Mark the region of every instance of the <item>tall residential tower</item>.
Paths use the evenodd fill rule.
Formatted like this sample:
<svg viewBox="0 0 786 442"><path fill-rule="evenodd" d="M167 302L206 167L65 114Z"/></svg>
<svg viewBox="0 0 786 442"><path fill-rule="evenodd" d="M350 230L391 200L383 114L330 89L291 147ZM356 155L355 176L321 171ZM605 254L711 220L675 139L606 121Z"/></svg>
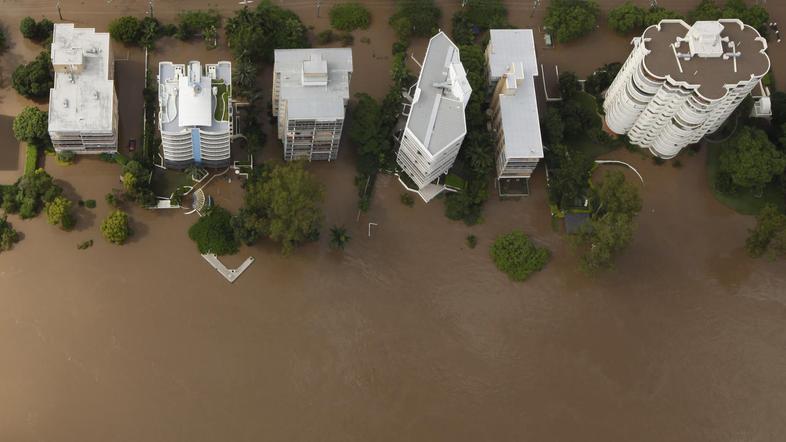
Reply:
<svg viewBox="0 0 786 442"><path fill-rule="evenodd" d="M272 112L278 119L278 135L284 146L284 159L288 161L300 159L329 161L337 159L340 141L345 118L345 108L349 98L349 86L353 70L352 52L351 48L328 48L324 49L279 49L274 52L275 59L272 98Z"/></svg>
<svg viewBox="0 0 786 442"><path fill-rule="evenodd" d="M118 107L113 78L114 64L108 33L96 33L93 28L75 28L72 23L56 23L54 27L51 49L51 57L54 70L54 88L50 89L50 97L48 119L49 133L56 152L66 151L84 154L113 153L117 151Z"/></svg>
<svg viewBox="0 0 786 442"><path fill-rule="evenodd" d="M182 169L194 164L200 166L214 168L227 167L230 163L230 140L233 130L233 109L231 99L231 62L225 61L203 66L197 61L191 61L186 65L160 61L158 78L159 86L159 119L164 163L166 167Z"/></svg>
<svg viewBox="0 0 786 442"><path fill-rule="evenodd" d="M419 77L412 96L411 107L402 136L397 156L397 163L421 191L448 171L452 166L466 134L465 108L469 100L472 90L467 80L465 71L460 59L458 48L442 31L430 39ZM429 191L429 198L421 194L426 201L435 195Z"/></svg>
<svg viewBox="0 0 786 442"><path fill-rule="evenodd" d="M716 131L769 70L771 61L766 53L767 44L756 29L736 19L723 19L716 21L698 21L691 27L681 20L665 20L646 29L641 37L634 38L632 42L634 48L607 92L604 104L607 127L617 134L628 134L632 143L649 149L656 156L667 159L676 156L684 146L697 142L707 134Z"/></svg>
<svg viewBox="0 0 786 442"><path fill-rule="evenodd" d="M491 29L490 40L486 50L489 87L493 88L491 99L492 123L496 144L497 187L501 196L515 196L529 194L529 179L544 154L542 143L534 78L538 75L538 65L535 50L533 33L531 29L509 29L501 30Z"/></svg>

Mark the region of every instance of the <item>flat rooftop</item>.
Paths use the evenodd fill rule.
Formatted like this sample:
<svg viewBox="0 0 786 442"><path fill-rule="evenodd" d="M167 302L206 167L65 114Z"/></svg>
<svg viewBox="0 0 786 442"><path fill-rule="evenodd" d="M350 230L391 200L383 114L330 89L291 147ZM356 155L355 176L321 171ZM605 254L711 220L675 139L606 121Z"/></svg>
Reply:
<svg viewBox="0 0 786 442"><path fill-rule="evenodd" d="M523 65L525 74L532 76L537 76L539 69L536 56L533 31L530 29L491 29L488 51L489 57L489 67L491 78L499 78L506 72L512 63L521 62Z"/></svg>
<svg viewBox="0 0 786 442"><path fill-rule="evenodd" d="M158 78L159 82L159 98L161 131L171 133L185 132L194 127L210 132L221 133L229 130L229 120L218 120L215 115L224 113L217 106L227 106L231 93L231 63L226 61L205 65L197 61L192 61L187 64L174 64L170 62L160 62Z"/></svg>
<svg viewBox="0 0 786 442"><path fill-rule="evenodd" d="M49 130L55 132L88 132L104 133L113 131L114 99L114 85L112 74L109 33L96 33L94 28L75 28L72 23L56 23L54 27L53 40L51 46L51 58L55 67L54 88L50 89L49 120Z"/></svg>
<svg viewBox="0 0 786 442"><path fill-rule="evenodd" d="M274 51L274 72L280 75L281 81L278 99L287 101L287 118L294 119L336 120L344 118L345 104L350 95L349 88L353 67L352 52L351 48L318 48L313 49L278 49Z"/></svg>
<svg viewBox="0 0 786 442"><path fill-rule="evenodd" d="M497 76L501 78L505 76L506 84L511 85L511 94L500 94L499 99L502 129L505 141L505 155L507 159L526 158L543 158L543 150L535 84L535 78L538 74L538 65L532 30L490 30L489 62L493 77L495 72L501 72Z"/></svg>
<svg viewBox="0 0 786 442"><path fill-rule="evenodd" d="M466 74L460 60L458 48L442 31L430 39L414 95L411 109L406 126L420 141L433 156L445 148L452 142L466 133L466 125L464 109L472 90L466 78Z"/></svg>
<svg viewBox="0 0 786 442"><path fill-rule="evenodd" d="M722 19L716 22L697 22L693 29L682 20L665 20L646 29L642 36L643 43L650 52L644 59L644 65L652 75L662 78L668 76L677 81L682 81L696 87L701 95L708 99L720 99L727 93L726 87L750 80L752 76L764 76L770 68L770 60L765 52L767 45L756 29L735 19ZM736 53L737 57L725 57L717 54L731 54ZM719 31L719 39L714 40L712 33ZM687 38L688 41L683 41L676 47L678 40ZM679 58L674 54L686 54Z"/></svg>

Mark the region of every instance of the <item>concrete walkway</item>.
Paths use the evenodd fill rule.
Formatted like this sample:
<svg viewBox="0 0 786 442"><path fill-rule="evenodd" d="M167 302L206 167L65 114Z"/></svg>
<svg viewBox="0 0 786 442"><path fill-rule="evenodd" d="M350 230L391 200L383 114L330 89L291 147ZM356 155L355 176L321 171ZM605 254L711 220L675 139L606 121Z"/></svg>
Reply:
<svg viewBox="0 0 786 442"><path fill-rule="evenodd" d="M229 269L213 254L203 254L202 257L232 284L254 261L253 257L247 258L237 269Z"/></svg>

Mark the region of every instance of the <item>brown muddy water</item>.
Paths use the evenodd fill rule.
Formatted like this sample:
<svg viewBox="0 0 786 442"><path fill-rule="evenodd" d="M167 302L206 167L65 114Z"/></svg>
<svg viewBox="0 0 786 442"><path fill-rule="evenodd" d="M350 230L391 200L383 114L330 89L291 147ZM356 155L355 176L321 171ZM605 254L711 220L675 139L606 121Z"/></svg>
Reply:
<svg viewBox="0 0 786 442"><path fill-rule="evenodd" d="M29 221L10 218L25 239L0 259L0 441L179 441L251 440L519 441L524 440L781 441L786 433L786 278L783 263L747 259L742 246L753 218L737 215L714 200L707 186L704 152L683 159L684 167L656 166L639 155L620 150L606 157L631 162L646 178L641 190L644 202L635 239L613 272L590 280L579 272L563 238L550 227L542 170L534 180L532 197L516 201L489 200L482 225L471 227L445 219L441 202L407 208L398 201L402 189L391 177L380 178L370 212L357 220L353 156L346 148L337 163L308 166L326 186L326 225L346 224L353 238L344 254L329 250L326 237L283 258L274 244L263 243L227 260L233 266L252 254L257 262L231 286L204 262L185 233L194 220L175 211L162 213L130 208L135 234L129 244L118 248L102 241L98 226L108 211L102 197L118 183L118 167L88 158L66 168L47 158L46 168L73 198L98 200L96 210L80 209L77 230L66 234L47 224L44 217ZM555 253L547 268L525 283L513 284L494 268L487 251L495 235L520 228ZM367 47L356 36L354 90L385 94L387 61L371 55L387 53L393 38L383 18L393 10L389 2L369 1L375 20ZM2 60L3 79L9 78L9 59L33 57L38 50L24 47L15 25L23 15L57 17L51 1L0 1L0 21L11 31L12 49ZM111 15L143 12L147 2L96 1L62 2L64 14L102 29ZM576 71L591 70L613 52L626 53L624 38L603 38L603 51L592 59L583 45L548 52ZM156 53L154 57L218 59L229 54L178 43ZM216 180L208 190L221 204L235 210L243 197L238 183ZM313 2L285 1L320 31L331 2L322 2L322 18L315 20ZM6 83L0 93L0 114L8 120L24 105ZM181 8L208 7L201 1L157 1L157 15L169 19ZM513 23L526 27L530 9L510 2ZM118 91L126 115L142 104L128 92ZM124 114L123 132L139 131L139 122ZM477 249L466 249L463 239L472 232L480 239ZM138 80L138 70L127 68L117 76ZM80 252L75 244L94 238L94 247ZM271 140L264 157L276 158L279 154ZM235 2L221 2L222 11L236 8ZM378 223L368 237L368 222ZM363 78L361 70L381 78ZM141 59L131 51L132 66Z"/></svg>

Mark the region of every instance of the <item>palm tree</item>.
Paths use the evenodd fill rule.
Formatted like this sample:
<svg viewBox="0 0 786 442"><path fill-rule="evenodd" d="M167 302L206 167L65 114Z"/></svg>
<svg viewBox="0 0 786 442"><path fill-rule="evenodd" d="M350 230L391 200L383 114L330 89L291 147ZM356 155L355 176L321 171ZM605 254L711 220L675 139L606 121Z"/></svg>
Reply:
<svg viewBox="0 0 786 442"><path fill-rule="evenodd" d="M331 237L330 242L330 248L335 249L343 250L351 238L347 231L345 227L334 226L330 230Z"/></svg>

